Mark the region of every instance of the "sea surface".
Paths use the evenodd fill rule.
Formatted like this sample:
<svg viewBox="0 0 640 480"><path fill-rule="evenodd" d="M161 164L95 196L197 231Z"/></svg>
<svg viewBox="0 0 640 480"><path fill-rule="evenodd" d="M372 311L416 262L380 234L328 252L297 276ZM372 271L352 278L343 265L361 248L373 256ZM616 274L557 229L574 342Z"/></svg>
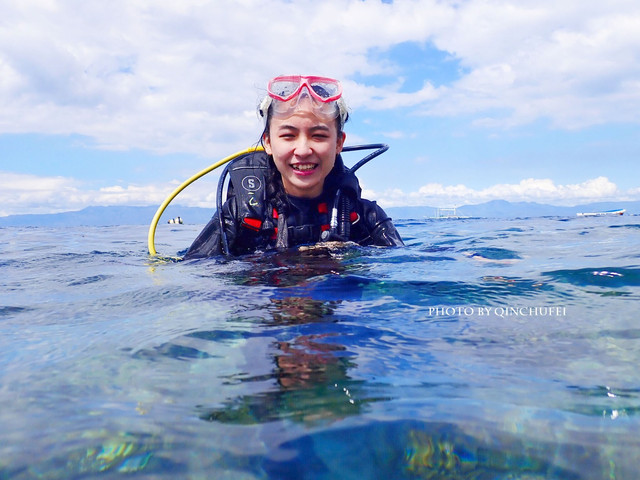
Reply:
<svg viewBox="0 0 640 480"><path fill-rule="evenodd" d="M201 225L159 225L155 246L164 259L147 256L147 227L0 228L0 479L413 479L637 479L640 462L640 216L612 218L560 218L424 220L395 221L408 246L388 249L340 245L283 253L266 253L228 260L175 261L200 231Z"/></svg>

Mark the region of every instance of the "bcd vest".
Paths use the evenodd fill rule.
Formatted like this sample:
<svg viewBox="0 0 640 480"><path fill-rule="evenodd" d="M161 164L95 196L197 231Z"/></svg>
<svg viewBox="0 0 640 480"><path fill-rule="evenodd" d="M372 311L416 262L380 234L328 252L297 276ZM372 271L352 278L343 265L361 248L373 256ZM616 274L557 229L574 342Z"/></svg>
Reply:
<svg viewBox="0 0 640 480"><path fill-rule="evenodd" d="M320 240L323 232L330 230L330 217L332 205L326 200L319 201L313 211L308 211L306 215L296 215L295 211L283 218L267 198L267 183L271 169L268 156L263 152L251 152L233 161L229 168L230 179L227 196L236 196L238 223L244 231L241 235L245 237L259 237L254 239L284 247L308 243L314 243ZM355 200L359 199L360 188L356 177L345 169L340 156L337 157L335 170L344 172L340 175L341 191ZM355 211L350 211L348 217L350 222L355 223L359 218ZM330 174L325 181L325 185L330 184L334 176ZM352 200L351 207L356 204ZM333 186L333 192L338 187ZM281 231L286 228L286 232Z"/></svg>

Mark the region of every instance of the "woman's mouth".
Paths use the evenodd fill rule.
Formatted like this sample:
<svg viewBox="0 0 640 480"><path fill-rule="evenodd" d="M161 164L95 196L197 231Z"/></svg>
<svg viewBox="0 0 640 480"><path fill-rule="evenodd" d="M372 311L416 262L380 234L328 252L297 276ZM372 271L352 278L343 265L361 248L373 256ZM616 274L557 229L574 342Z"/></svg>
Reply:
<svg viewBox="0 0 640 480"><path fill-rule="evenodd" d="M310 163L305 163L301 164L292 164L291 166L295 171L302 172L310 172L314 170L318 167L318 164Z"/></svg>

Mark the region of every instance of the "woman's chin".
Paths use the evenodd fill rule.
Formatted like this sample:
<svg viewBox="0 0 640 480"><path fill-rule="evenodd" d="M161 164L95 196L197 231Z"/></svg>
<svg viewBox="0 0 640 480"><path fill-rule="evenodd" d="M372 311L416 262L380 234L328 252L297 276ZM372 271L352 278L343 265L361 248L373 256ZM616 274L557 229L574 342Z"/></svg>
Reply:
<svg viewBox="0 0 640 480"><path fill-rule="evenodd" d="M314 198L318 196L322 193L322 183L310 176L306 176L302 177L297 177L292 180L289 185L285 185L285 189L286 193L297 197L310 198Z"/></svg>

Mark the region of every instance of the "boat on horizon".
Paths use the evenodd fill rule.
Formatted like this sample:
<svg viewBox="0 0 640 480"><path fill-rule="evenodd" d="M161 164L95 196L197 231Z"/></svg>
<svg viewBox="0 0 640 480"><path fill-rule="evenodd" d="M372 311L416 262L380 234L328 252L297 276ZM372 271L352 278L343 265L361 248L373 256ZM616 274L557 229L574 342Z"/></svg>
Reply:
<svg viewBox="0 0 640 480"><path fill-rule="evenodd" d="M434 217L429 218L436 219L466 219L471 218L470 216L462 215L457 214L457 207L440 207L436 209L436 213Z"/></svg>
<svg viewBox="0 0 640 480"><path fill-rule="evenodd" d="M578 218L579 217L589 217L612 216L622 216L627 211L624 209L613 209L615 210L611 210L599 212L589 212L577 213Z"/></svg>

